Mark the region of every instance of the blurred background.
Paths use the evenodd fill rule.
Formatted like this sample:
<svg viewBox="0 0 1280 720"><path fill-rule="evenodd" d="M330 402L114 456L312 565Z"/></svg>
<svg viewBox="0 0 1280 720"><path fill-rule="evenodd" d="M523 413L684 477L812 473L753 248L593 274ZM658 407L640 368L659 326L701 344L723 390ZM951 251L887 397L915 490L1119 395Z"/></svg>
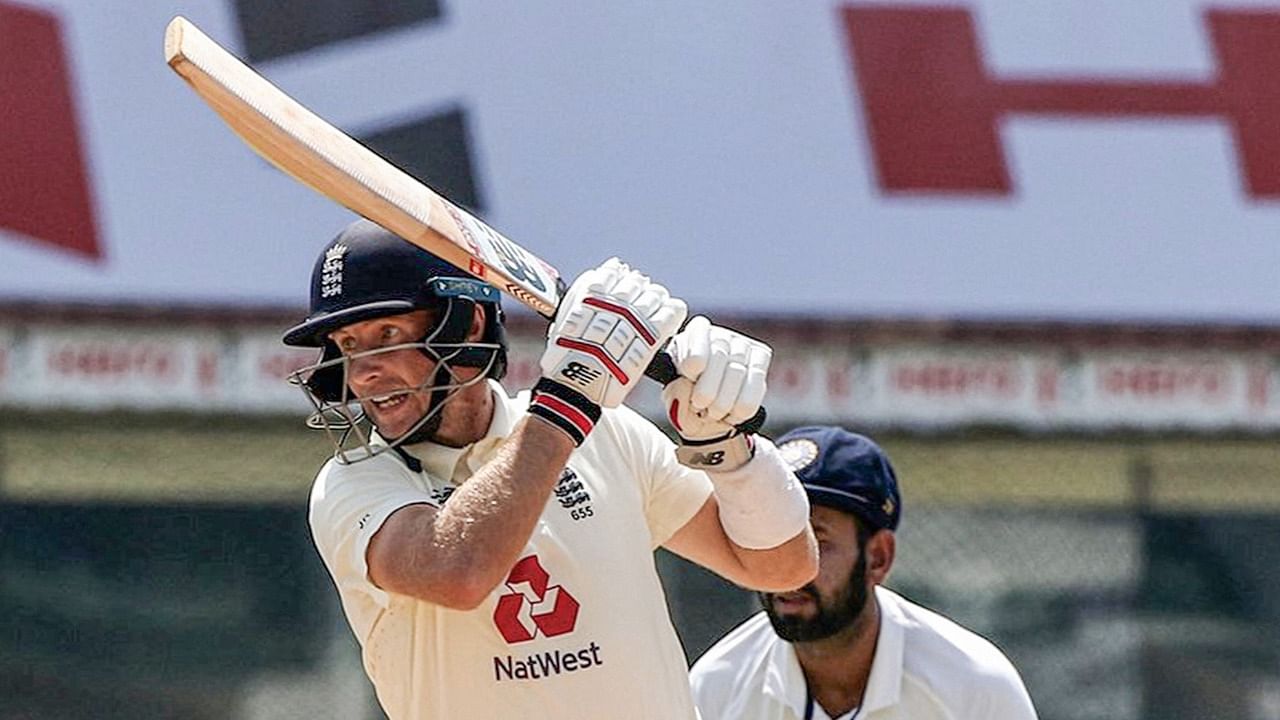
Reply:
<svg viewBox="0 0 1280 720"><path fill-rule="evenodd" d="M1024 3L1012 0L503 3L481 0L0 0L0 598L0 720L380 718L334 593L306 530L306 493L329 445L301 426L307 403L282 377L312 357L280 346L279 332L302 316L313 256L351 215L259 161L163 64L164 24L183 13L295 97L572 276L616 253L713 316L775 345L768 434L813 422L842 424L880 439L900 472L905 511L892 587L994 639L1018 665L1045 720L1280 719L1280 80L1280 2L1157 0ZM751 596L660 552L673 615L691 660L757 606ZM543 324L510 301L514 389L534 381ZM657 420L657 389L648 386L635 403Z"/></svg>

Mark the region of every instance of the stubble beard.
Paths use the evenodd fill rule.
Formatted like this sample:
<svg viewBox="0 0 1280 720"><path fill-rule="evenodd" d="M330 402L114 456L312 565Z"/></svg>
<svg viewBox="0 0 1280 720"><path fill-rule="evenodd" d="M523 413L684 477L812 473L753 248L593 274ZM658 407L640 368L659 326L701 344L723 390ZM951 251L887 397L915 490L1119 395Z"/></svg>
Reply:
<svg viewBox="0 0 1280 720"><path fill-rule="evenodd" d="M774 609L771 593L759 593L760 600L777 635L788 642L810 642L829 638L851 626L858 620L867 604L869 597L865 582L867 560L864 547L862 548L847 584L830 603L824 603L815 586L811 583L798 590L813 599L818 611L811 617L807 618L791 615L778 615Z"/></svg>

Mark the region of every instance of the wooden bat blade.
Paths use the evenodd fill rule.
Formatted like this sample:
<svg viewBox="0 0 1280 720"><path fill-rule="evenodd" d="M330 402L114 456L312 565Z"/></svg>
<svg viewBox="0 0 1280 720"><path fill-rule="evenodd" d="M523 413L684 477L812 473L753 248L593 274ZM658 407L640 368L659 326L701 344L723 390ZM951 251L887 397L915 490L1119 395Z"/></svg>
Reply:
<svg viewBox="0 0 1280 720"><path fill-rule="evenodd" d="M257 153L300 182L473 275L487 281L546 317L553 315L565 288L556 269L443 197L301 105L202 32L192 23L179 15L168 24L165 37L166 63Z"/></svg>
<svg viewBox="0 0 1280 720"><path fill-rule="evenodd" d="M552 317L566 289L557 270L364 146L290 97L179 15L168 24L165 37L166 63L258 154L305 185L473 275L491 283L545 317ZM665 385L678 375L670 356L660 351L646 370L646 374ZM752 433L764 423L764 408L739 428Z"/></svg>

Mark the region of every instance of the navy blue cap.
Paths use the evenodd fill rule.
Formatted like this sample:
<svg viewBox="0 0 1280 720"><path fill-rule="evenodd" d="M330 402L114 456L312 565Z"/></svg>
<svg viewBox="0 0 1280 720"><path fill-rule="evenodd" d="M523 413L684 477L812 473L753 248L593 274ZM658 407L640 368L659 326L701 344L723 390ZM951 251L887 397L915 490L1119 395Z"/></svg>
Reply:
<svg viewBox="0 0 1280 720"><path fill-rule="evenodd" d="M368 220L360 219L350 224L326 245L316 261L311 278L310 311L306 320L287 331L282 339L289 345L322 346L328 333L338 328L358 321L398 314L433 306L442 298L452 295L467 295L476 301L497 303L501 300L496 289Z"/></svg>
<svg viewBox="0 0 1280 720"><path fill-rule="evenodd" d="M776 443L784 460L795 473L805 488L812 503L831 507L852 513L874 528L896 530L901 516L901 501L896 475L885 453L873 440L836 426L807 426L794 429L777 439Z"/></svg>

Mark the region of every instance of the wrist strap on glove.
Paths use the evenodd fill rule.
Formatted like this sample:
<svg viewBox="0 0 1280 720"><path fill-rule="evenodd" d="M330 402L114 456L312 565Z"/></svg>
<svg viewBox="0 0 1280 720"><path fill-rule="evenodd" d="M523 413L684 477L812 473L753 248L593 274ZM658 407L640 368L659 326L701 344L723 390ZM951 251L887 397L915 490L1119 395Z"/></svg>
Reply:
<svg viewBox="0 0 1280 720"><path fill-rule="evenodd" d="M685 466L713 473L726 472L738 469L751 460L755 453L754 435L735 431L726 436L702 440L690 440L682 437L676 451L677 459Z"/></svg>
<svg viewBox="0 0 1280 720"><path fill-rule="evenodd" d="M580 447L601 417L601 407L582 394L562 384L542 377L533 388L529 412L549 422L567 434L576 446Z"/></svg>

